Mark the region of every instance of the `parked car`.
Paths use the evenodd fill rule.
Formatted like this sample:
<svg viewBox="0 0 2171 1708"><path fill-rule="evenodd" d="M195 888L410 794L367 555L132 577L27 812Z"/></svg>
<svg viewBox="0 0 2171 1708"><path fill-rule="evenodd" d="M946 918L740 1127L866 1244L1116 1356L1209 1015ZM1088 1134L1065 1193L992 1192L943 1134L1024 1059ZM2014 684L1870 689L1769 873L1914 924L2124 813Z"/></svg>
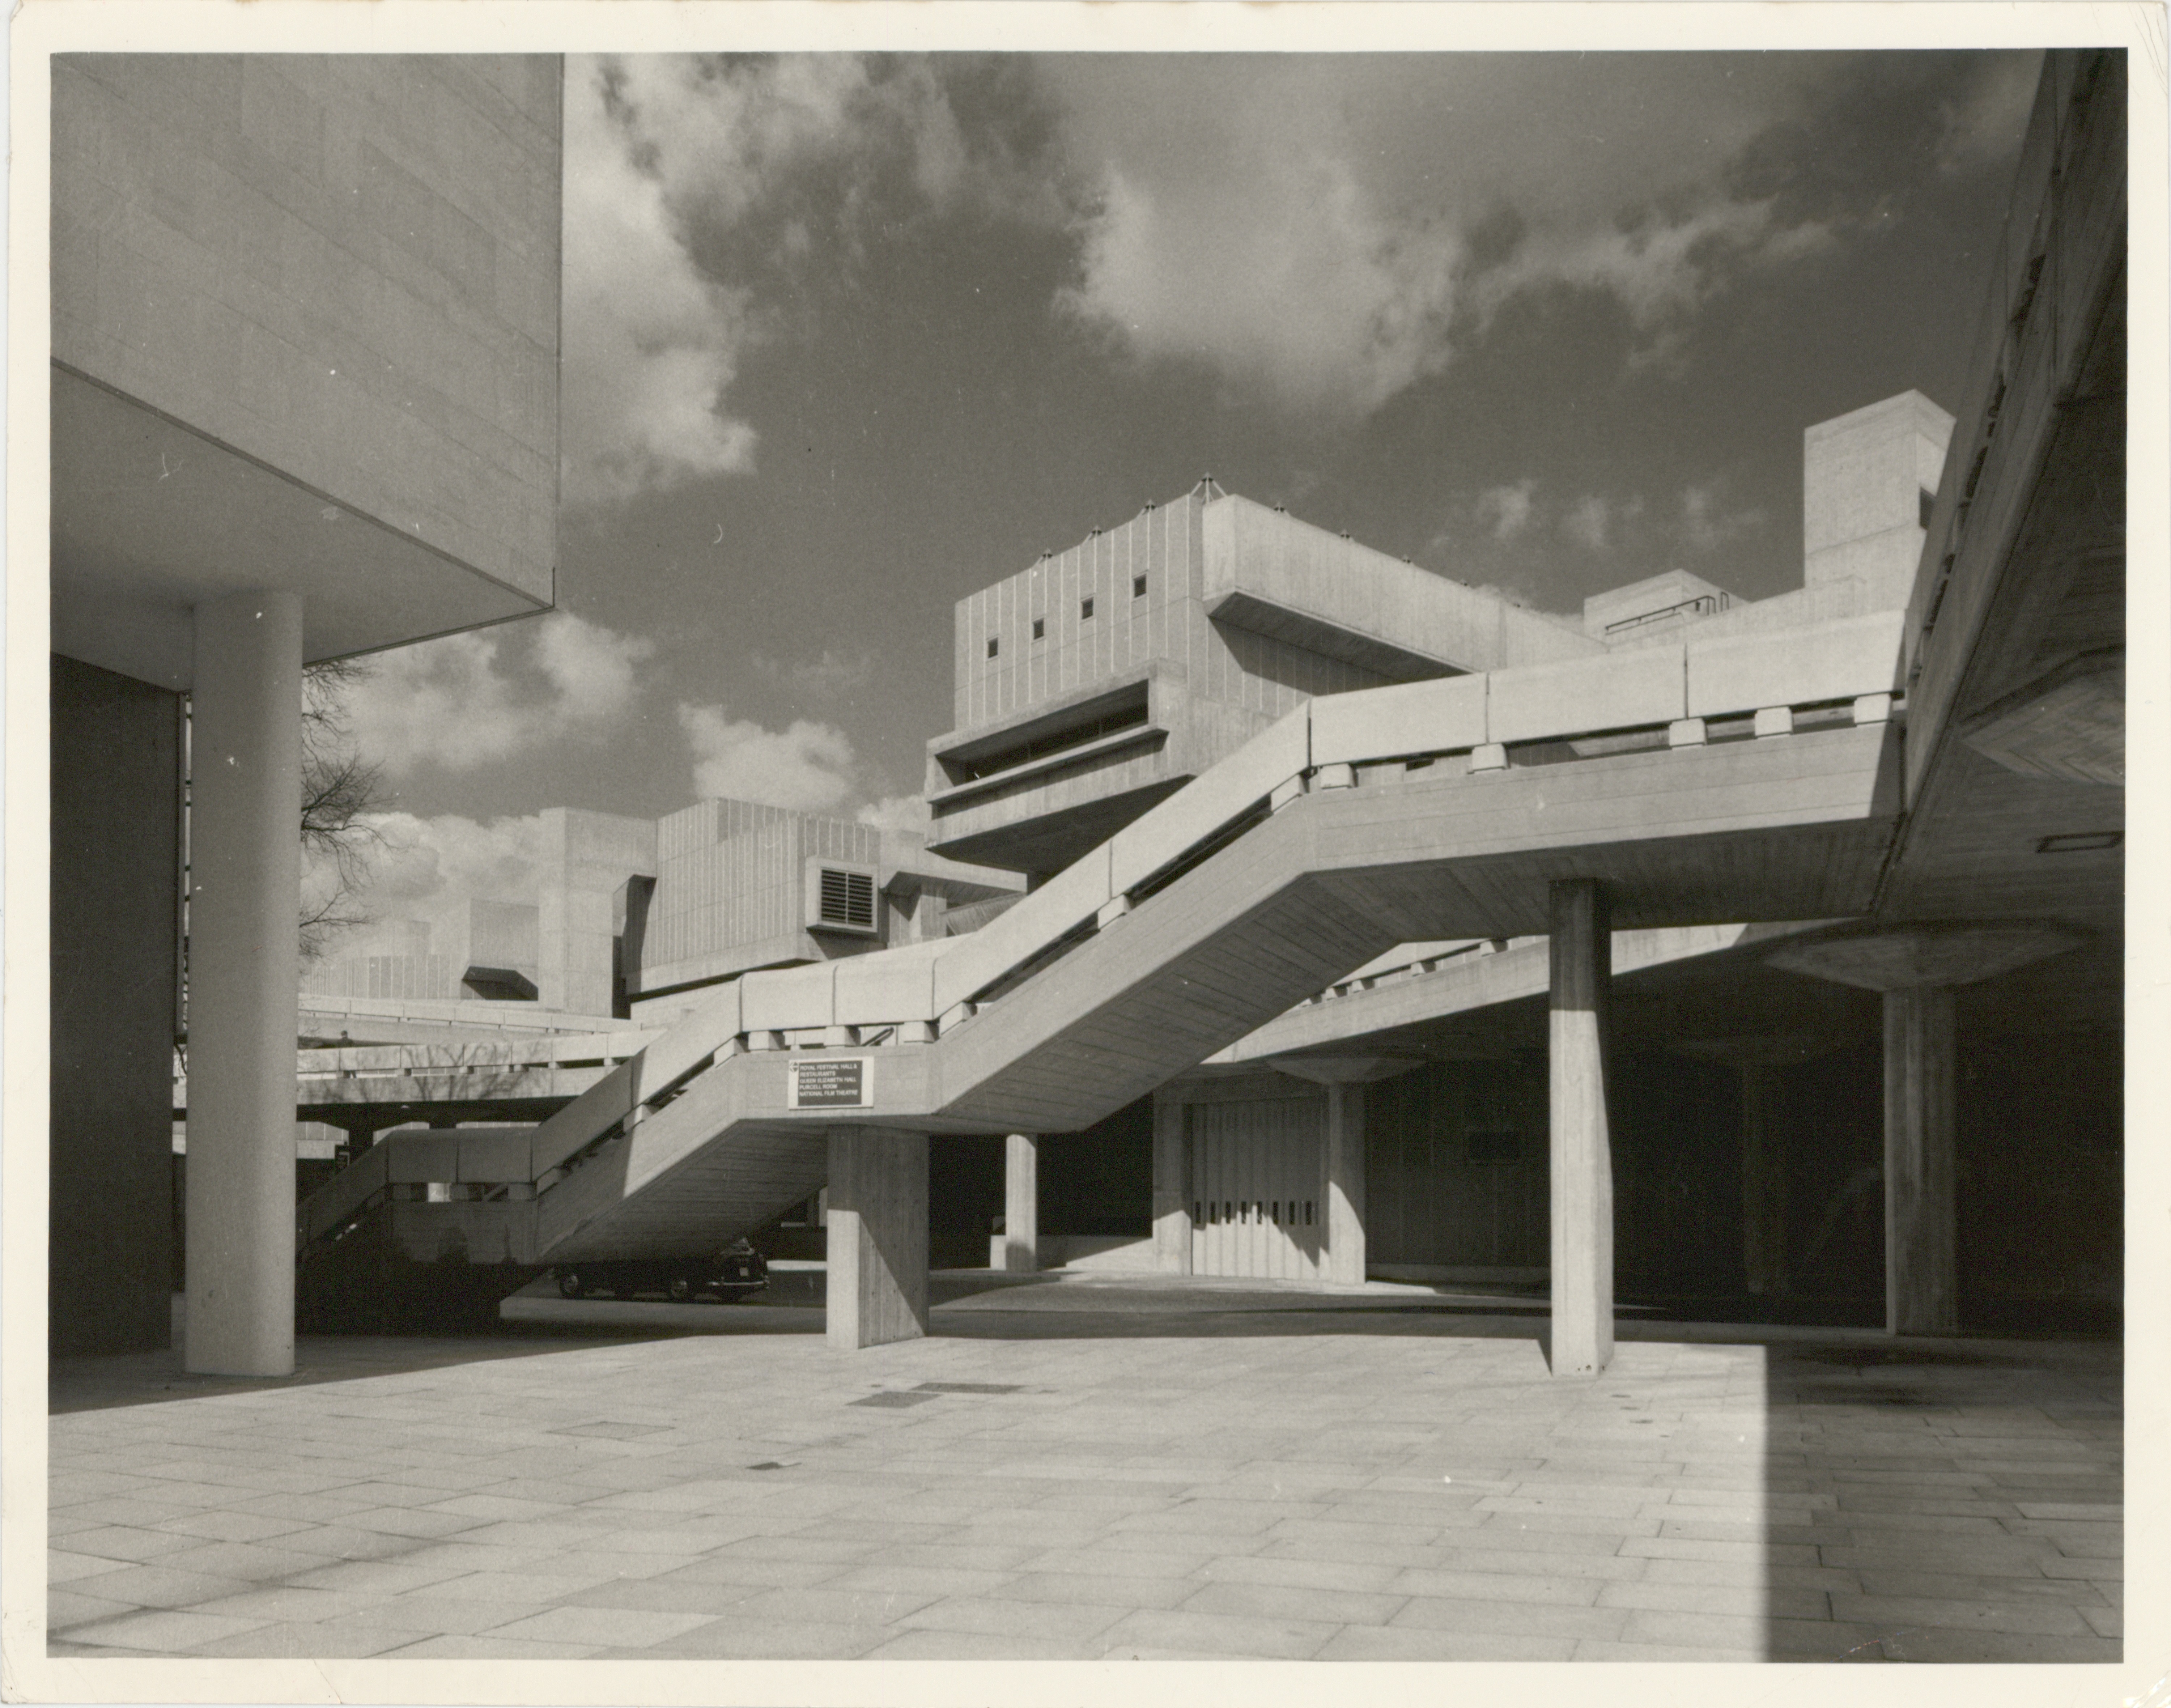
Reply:
<svg viewBox="0 0 2171 1708"><path fill-rule="evenodd" d="M678 1259L605 1261L556 1266L555 1272L560 1293L569 1299L607 1295L627 1298L646 1293L661 1294L676 1302L691 1302L706 1294L727 1302L743 1298L766 1288L768 1270L765 1259L747 1240L742 1239L705 1256Z"/></svg>

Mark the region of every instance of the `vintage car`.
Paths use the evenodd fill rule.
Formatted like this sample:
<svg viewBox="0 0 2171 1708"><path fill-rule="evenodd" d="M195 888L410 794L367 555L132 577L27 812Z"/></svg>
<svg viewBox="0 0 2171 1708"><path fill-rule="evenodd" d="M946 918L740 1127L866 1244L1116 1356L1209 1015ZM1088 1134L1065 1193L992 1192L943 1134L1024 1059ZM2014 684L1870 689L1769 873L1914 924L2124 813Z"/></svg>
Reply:
<svg viewBox="0 0 2171 1708"><path fill-rule="evenodd" d="M560 1293L569 1298L608 1295L627 1299L643 1293L658 1293L678 1302L690 1302L706 1294L727 1302L742 1298L764 1289L767 1283L767 1263L746 1239L703 1256L671 1259L602 1261L557 1266L555 1272Z"/></svg>

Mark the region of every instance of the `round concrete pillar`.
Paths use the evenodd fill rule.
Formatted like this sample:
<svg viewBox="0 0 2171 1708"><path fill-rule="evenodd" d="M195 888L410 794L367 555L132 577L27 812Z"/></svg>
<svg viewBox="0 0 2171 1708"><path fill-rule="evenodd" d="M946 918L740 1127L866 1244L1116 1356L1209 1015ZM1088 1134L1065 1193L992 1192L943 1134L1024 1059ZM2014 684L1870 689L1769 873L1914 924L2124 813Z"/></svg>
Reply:
<svg viewBox="0 0 2171 1708"><path fill-rule="evenodd" d="M1563 880L1550 884L1550 1014L1549 1017L1551 1357L1555 1375L1595 1375L1607 1368L1614 1349L1614 1218L1609 1107L1611 933L1607 898L1595 880Z"/></svg>
<svg viewBox="0 0 2171 1708"><path fill-rule="evenodd" d="M255 592L201 604L195 613L189 891L186 1368L205 1373L275 1376L292 1373L301 716L302 598L291 592Z"/></svg>

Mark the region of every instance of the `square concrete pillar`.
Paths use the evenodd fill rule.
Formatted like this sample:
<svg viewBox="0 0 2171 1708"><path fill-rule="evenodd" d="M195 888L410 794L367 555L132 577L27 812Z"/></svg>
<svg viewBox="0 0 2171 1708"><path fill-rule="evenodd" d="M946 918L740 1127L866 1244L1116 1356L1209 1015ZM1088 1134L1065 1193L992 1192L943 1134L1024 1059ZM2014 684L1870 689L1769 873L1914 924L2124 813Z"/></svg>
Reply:
<svg viewBox="0 0 2171 1708"><path fill-rule="evenodd" d="M878 1127L834 1127L828 1132L826 1335L831 1347L854 1350L922 1336L926 1333L929 1301L928 1140L926 1134Z"/></svg>
<svg viewBox="0 0 2171 1708"><path fill-rule="evenodd" d="M1568 880L1550 885L1550 1190L1552 1366L1554 1375L1594 1374L1605 1368L1613 1351L1614 1232L1608 1100L1610 926L1607 901L1595 880Z"/></svg>
<svg viewBox="0 0 2171 1708"><path fill-rule="evenodd" d="M1892 1335L1952 1333L1959 1328L1956 1248L1956 1041L1953 986L1924 986L1885 992L1883 995L1887 1327Z"/></svg>
<svg viewBox="0 0 2171 1708"><path fill-rule="evenodd" d="M1327 1099L1325 1139L1325 1248L1323 1253L1323 1278L1334 1283L1356 1285L1364 1282L1366 1260L1364 1085L1355 1083L1328 1083L1325 1088Z"/></svg>
<svg viewBox="0 0 2171 1708"><path fill-rule="evenodd" d="M1192 1240L1185 1105L1174 1098L1156 1096L1153 1106L1152 1207L1155 1268L1159 1272L1188 1276L1192 1272Z"/></svg>
<svg viewBox="0 0 2171 1708"><path fill-rule="evenodd" d="M294 1218L303 622L300 595L255 591L196 607L190 763L185 1368L193 1373L280 1377L294 1370Z"/></svg>
<svg viewBox="0 0 2171 1708"><path fill-rule="evenodd" d="M1783 1148L1771 1117L1777 1105L1777 1070L1767 1065L1750 1063L1741 1067L1741 1098L1743 1192L1743 1254L1745 1285L1751 1295L1779 1297L1787 1292L1785 1231L1787 1199Z"/></svg>
<svg viewBox="0 0 2171 1708"><path fill-rule="evenodd" d="M1011 1272L1032 1272L1040 1269L1037 1208L1037 1142L1036 1135L1014 1133L1006 1135L1005 1154L1005 1225L1003 1270Z"/></svg>

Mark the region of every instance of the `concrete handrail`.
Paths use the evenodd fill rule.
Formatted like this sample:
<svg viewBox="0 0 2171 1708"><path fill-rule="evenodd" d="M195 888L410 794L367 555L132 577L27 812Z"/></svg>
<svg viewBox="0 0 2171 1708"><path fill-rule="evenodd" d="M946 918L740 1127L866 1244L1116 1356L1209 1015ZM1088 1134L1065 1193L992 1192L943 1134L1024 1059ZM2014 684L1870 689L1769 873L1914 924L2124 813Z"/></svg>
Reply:
<svg viewBox="0 0 2171 1708"><path fill-rule="evenodd" d="M374 1146L303 1201L297 1211L298 1244L305 1245L332 1231L389 1184L389 1153L381 1146Z"/></svg>
<svg viewBox="0 0 2171 1708"><path fill-rule="evenodd" d="M298 1052L298 1074L303 1079L330 1077L342 1074L441 1074L464 1068L556 1068L571 1062L624 1060L656 1041L662 1034L654 1026L599 1034L534 1034L523 1038L455 1046L438 1042L306 1048ZM429 1053L463 1048L467 1052L454 1059L428 1059Z"/></svg>
<svg viewBox="0 0 2171 1708"><path fill-rule="evenodd" d="M365 998L314 994L304 991L298 999L300 1015L321 1020L337 1018L394 1020L418 1026L439 1026L458 1031L496 1031L535 1036L574 1035L605 1030L595 1023L609 1016L561 1015L532 1004L440 998Z"/></svg>

